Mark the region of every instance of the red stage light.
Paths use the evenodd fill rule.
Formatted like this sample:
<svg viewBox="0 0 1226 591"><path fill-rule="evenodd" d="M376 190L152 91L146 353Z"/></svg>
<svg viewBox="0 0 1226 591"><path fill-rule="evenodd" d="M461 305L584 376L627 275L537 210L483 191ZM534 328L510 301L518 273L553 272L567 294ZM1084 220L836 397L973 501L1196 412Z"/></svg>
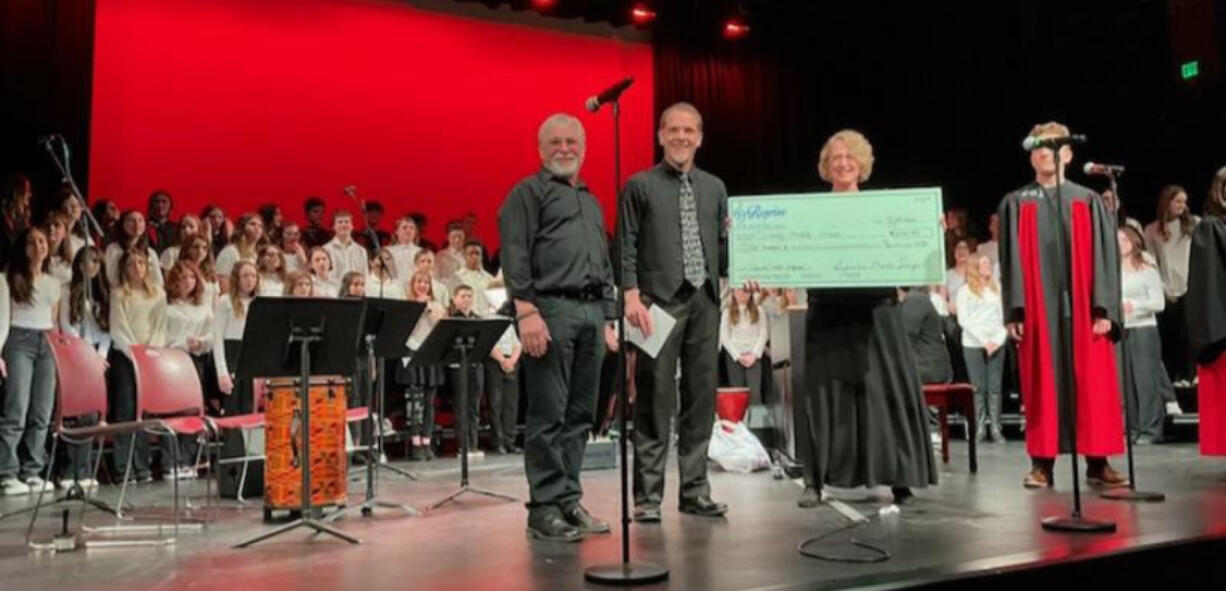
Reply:
<svg viewBox="0 0 1226 591"><path fill-rule="evenodd" d="M725 23L723 33L724 37L729 40L738 40L747 36L750 32L750 26L738 17L731 17Z"/></svg>
<svg viewBox="0 0 1226 591"><path fill-rule="evenodd" d="M553 8L557 4L557 0L532 0L532 4L536 9L541 10L548 10Z"/></svg>
<svg viewBox="0 0 1226 591"><path fill-rule="evenodd" d="M641 26L646 25L654 21L657 15L656 11L647 3L640 2L635 4L631 10L631 19L634 24Z"/></svg>

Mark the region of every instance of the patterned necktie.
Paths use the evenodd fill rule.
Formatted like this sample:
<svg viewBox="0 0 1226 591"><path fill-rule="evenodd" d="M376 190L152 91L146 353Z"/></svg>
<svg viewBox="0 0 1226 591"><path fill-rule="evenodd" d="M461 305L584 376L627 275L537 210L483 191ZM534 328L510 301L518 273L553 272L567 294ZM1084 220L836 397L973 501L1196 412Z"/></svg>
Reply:
<svg viewBox="0 0 1226 591"><path fill-rule="evenodd" d="M680 178L681 182L679 198L683 254L683 267L686 280L696 288L701 287L706 279L706 265L699 230L696 200L688 175L682 174Z"/></svg>

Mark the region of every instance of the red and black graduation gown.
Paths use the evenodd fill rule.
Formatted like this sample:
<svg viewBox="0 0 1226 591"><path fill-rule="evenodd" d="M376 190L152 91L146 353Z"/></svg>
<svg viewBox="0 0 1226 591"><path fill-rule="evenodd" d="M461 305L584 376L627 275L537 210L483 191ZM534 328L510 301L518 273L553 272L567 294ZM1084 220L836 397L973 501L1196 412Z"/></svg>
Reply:
<svg viewBox="0 0 1226 591"><path fill-rule="evenodd" d="M1198 368L1198 408L1201 453L1205 455L1226 455L1226 353L1226 298L1226 220L1220 216L1208 215L1198 223L1192 238L1189 272L1189 286L1185 299L1187 312L1186 317L1189 347Z"/></svg>
<svg viewBox="0 0 1226 591"><path fill-rule="evenodd" d="M1019 346L1020 383L1025 410L1027 450L1033 458L1053 458L1072 449L1065 418L1072 410L1062 377L1062 335L1059 322L1061 288L1069 277L1064 244L1071 243L1072 258L1072 370L1077 396L1077 451L1088 456L1107 456L1123 452L1123 420L1114 344L1122 328L1118 246L1115 221L1102 204L1101 197L1087 188L1068 181L1061 186L1063 207L1057 208L1054 191L1033 183L1006 195L999 208L1001 227L1005 234L999 245L1003 304L1006 322L1022 322L1023 336ZM1092 324L1098 317L1110 320L1114 328L1109 335L1093 335ZM1058 211L1063 212L1072 239L1068 243L1061 241Z"/></svg>

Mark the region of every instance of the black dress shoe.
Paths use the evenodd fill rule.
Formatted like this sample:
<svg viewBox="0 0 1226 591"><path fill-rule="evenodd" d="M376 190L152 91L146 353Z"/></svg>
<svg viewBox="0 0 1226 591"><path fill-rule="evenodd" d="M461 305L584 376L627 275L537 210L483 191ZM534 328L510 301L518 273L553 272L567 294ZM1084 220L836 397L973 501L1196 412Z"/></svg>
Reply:
<svg viewBox="0 0 1226 591"><path fill-rule="evenodd" d="M566 522L575 527L582 533L610 533L610 527L608 523L593 516L581 505L577 503L575 505L563 510L563 516Z"/></svg>
<svg viewBox="0 0 1226 591"><path fill-rule="evenodd" d="M728 506L723 503L718 503L711 500L709 496L703 496L690 499L682 500L679 506L679 510L684 513L708 517L716 517L723 516L728 510Z"/></svg>
<svg viewBox="0 0 1226 591"><path fill-rule="evenodd" d="M570 524L558 513L551 513L529 517L527 532L532 537L539 540L559 542L576 542L582 539L582 533L575 527Z"/></svg>
<svg viewBox="0 0 1226 591"><path fill-rule="evenodd" d="M641 504L635 506L634 515L635 522L652 523L661 522L661 510L659 505L651 504Z"/></svg>
<svg viewBox="0 0 1226 591"><path fill-rule="evenodd" d="M901 505L909 503L914 497L914 493L907 487L892 487L891 489L893 496L895 505Z"/></svg>
<svg viewBox="0 0 1226 591"><path fill-rule="evenodd" d="M820 490L814 487L806 487L798 501L798 506L802 508L811 508L816 507L821 503Z"/></svg>

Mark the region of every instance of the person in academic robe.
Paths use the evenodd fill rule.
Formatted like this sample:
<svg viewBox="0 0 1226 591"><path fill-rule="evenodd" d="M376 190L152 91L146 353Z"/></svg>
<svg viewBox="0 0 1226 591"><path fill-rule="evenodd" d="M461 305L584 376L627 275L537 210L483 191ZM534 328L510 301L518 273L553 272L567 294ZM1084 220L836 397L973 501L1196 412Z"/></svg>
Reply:
<svg viewBox="0 0 1226 591"><path fill-rule="evenodd" d="M1226 166L1215 174L1205 206L1204 216L1193 234L1189 264L1186 325L1190 348L1198 369L1199 423L1200 448L1203 455L1226 455L1226 254Z"/></svg>
<svg viewBox="0 0 1226 591"><path fill-rule="evenodd" d="M1052 487L1056 455L1074 451L1087 456L1087 483L1096 487L1123 487L1128 481L1108 464L1107 457L1124 451L1121 399L1114 345L1122 331L1120 269L1115 221L1096 192L1066 180L1060 185L1057 203L1057 180L1073 157L1067 144L1056 151L1042 146L1029 152L1036 180L1006 195L999 208L1003 233L1000 248L1003 310L1010 336L1019 343L1020 383L1025 410L1027 450L1032 459L1032 468L1023 481L1026 488ZM1071 277L1071 353L1066 364L1060 308L1062 290ZM1065 125L1051 122L1035 126L1030 136L1042 139L1065 137L1070 133ZM1071 382L1076 396L1076 445L1074 449L1070 428L1074 405L1066 385ZM1068 239L1060 233L1059 215L1067 221Z"/></svg>
<svg viewBox="0 0 1226 591"><path fill-rule="evenodd" d="M804 388L798 394L804 425L797 430L807 435L797 440L803 465L805 489L797 504L803 508L819 505L822 485L845 487L890 485L896 502L903 502L912 496L912 488L938 484L938 471L929 434L918 360L909 339L896 287L808 289L808 310L806 318ZM843 129L829 138L819 154L818 170L821 177L832 184L833 192L855 193L870 176L873 163L872 146L860 132Z"/></svg>

